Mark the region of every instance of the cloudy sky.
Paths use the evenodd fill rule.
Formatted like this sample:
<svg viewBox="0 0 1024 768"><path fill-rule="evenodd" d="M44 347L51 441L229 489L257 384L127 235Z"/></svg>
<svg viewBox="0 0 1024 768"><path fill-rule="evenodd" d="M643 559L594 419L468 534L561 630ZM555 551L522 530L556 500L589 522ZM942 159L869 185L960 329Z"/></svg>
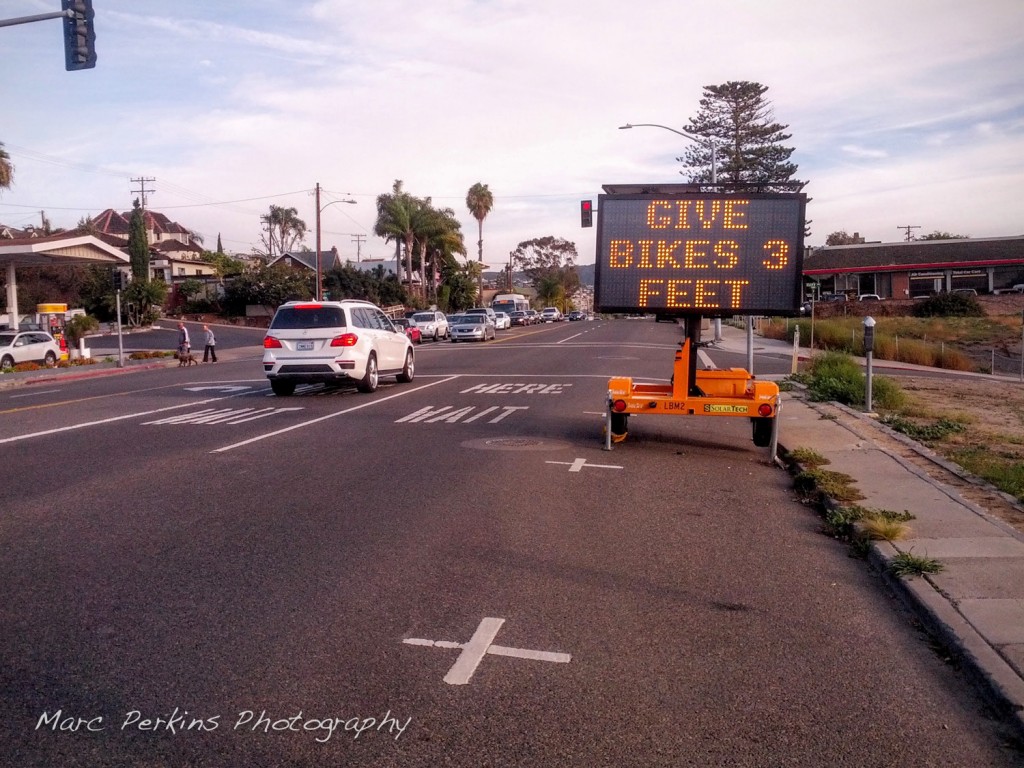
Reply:
<svg viewBox="0 0 1024 768"><path fill-rule="evenodd" d="M0 194L0 223L17 227L39 223L42 210L55 226L68 227L107 208L129 211L143 177L152 193L147 204L228 251L248 252L260 242L260 218L272 204L295 208L310 229L305 244L315 248L315 184L323 186L322 243L351 257L388 258L393 250L372 235L376 198L400 178L408 191L457 212L472 256L476 255L477 225L465 207L466 192L476 181L489 185L495 205L484 223L484 262L500 267L520 241L550 235L576 242L581 263L593 262L596 230L579 227L579 201L597 197L604 183L677 183L687 140L661 128L617 129L625 123L653 123L680 128L696 114L703 87L742 79L766 84L776 120L789 127L799 179L807 181L812 246L839 229L884 242L903 240L908 224L917 235L939 230L981 238L1024 234L1024 3L1019 0L731 0L318 0L250 0L246 2L95 0L98 63L95 69L66 73L59 20L0 28L0 137L15 166L14 187ZM3 0L0 19L59 11L59 0Z"/></svg>

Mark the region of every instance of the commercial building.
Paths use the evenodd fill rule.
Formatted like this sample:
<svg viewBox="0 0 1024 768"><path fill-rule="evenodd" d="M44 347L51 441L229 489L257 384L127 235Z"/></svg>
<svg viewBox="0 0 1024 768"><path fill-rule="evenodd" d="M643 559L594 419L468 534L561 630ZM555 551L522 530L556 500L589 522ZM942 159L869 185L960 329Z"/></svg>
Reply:
<svg viewBox="0 0 1024 768"><path fill-rule="evenodd" d="M803 272L811 294L816 297L822 293L875 294L883 298L908 299L961 289L974 289L979 294L996 293L1024 282L1024 236L1013 237L874 243L821 247L810 251L804 259Z"/></svg>

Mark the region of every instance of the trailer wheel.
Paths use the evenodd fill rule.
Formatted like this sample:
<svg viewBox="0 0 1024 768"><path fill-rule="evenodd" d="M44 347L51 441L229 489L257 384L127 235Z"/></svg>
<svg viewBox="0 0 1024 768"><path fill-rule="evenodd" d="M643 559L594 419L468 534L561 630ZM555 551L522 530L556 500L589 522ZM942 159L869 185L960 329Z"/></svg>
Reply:
<svg viewBox="0 0 1024 768"><path fill-rule="evenodd" d="M771 439L774 419L769 417L757 417L751 419L754 445L760 447L767 447L771 444Z"/></svg>
<svg viewBox="0 0 1024 768"><path fill-rule="evenodd" d="M625 436L627 432L628 422L628 414L612 412L611 417L611 431L613 436Z"/></svg>

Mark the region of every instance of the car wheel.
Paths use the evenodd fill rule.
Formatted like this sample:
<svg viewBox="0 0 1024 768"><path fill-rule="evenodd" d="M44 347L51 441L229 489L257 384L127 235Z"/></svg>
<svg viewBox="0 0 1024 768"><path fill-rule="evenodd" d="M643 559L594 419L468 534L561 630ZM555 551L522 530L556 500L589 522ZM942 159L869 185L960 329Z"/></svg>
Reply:
<svg viewBox="0 0 1024 768"><path fill-rule="evenodd" d="M415 372L414 355L412 350L408 350L406 356L405 363L401 373L397 375L397 381L401 383L408 383L413 381Z"/></svg>
<svg viewBox="0 0 1024 768"><path fill-rule="evenodd" d="M290 396L294 393L296 386L296 382L284 380L271 380L271 389L276 396Z"/></svg>
<svg viewBox="0 0 1024 768"><path fill-rule="evenodd" d="M44 363L46 367L51 368L55 367L57 363L57 358L54 352L48 351L44 358Z"/></svg>
<svg viewBox="0 0 1024 768"><path fill-rule="evenodd" d="M751 419L752 423L753 441L756 447L768 447L770 444L774 420L771 418L757 417Z"/></svg>
<svg viewBox="0 0 1024 768"><path fill-rule="evenodd" d="M360 381L357 386L360 392L371 393L377 389L379 378L376 357L374 353L371 352L367 360L365 375Z"/></svg>
<svg viewBox="0 0 1024 768"><path fill-rule="evenodd" d="M439 341L441 337L436 328L433 337L433 341L435 342Z"/></svg>
<svg viewBox="0 0 1024 768"><path fill-rule="evenodd" d="M0 369L7 371L14 368L14 362L13 357L8 355L3 357L0 361Z"/></svg>

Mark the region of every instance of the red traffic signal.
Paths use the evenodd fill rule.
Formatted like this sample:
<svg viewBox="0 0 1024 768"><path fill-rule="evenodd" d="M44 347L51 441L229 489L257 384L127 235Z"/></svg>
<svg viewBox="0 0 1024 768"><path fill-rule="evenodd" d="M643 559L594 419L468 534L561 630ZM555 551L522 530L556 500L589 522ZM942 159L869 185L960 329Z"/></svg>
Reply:
<svg viewBox="0 0 1024 768"><path fill-rule="evenodd" d="M593 227L593 209L591 200L583 200L581 203L581 227Z"/></svg>

